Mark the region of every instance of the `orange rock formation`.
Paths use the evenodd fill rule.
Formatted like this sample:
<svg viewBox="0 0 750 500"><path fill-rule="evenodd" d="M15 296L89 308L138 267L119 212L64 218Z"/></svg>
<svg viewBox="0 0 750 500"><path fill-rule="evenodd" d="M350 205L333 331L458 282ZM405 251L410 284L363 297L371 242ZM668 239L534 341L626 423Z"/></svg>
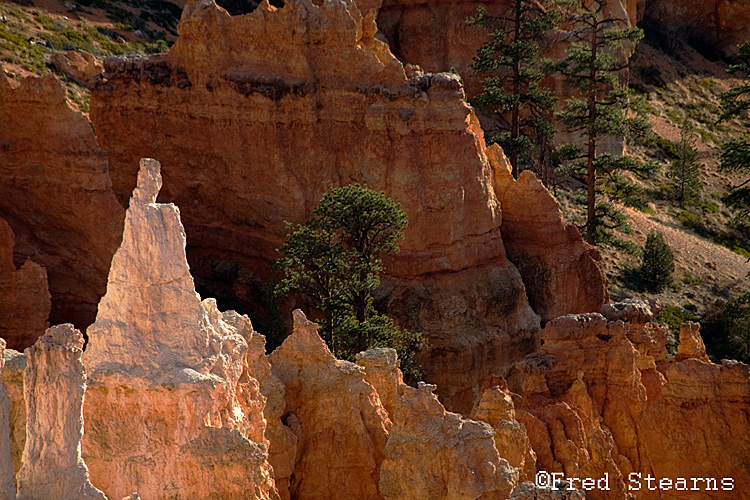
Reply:
<svg viewBox="0 0 750 500"><path fill-rule="evenodd" d="M22 267L17 269L13 262L14 234L6 222L0 217L0 337L4 339L10 349L22 350L33 344L35 340L43 334L48 325L47 319L50 311L50 297L45 269L27 258Z"/></svg>
<svg viewBox="0 0 750 500"><path fill-rule="evenodd" d="M2 142L0 149L0 217L5 219L15 234L14 260L18 265L29 258L46 269L51 295L51 323L71 322L82 328L93 322L98 301L104 293L111 258L118 245L122 227L123 210L113 195L107 169L106 154L100 148L90 123L82 114L72 110L67 103L65 89L55 77L27 78L15 89L4 73L0 77L0 135ZM30 338L14 346L25 347L34 342ZM28 328L37 328L38 322L29 320Z"/></svg>
<svg viewBox="0 0 750 500"><path fill-rule="evenodd" d="M583 479L609 477L609 491L594 489L585 493L590 499L619 499L633 493L638 498L671 498L672 493L649 490L647 476L670 480L673 492L678 478L715 478L720 486L715 490L703 480L696 498L735 498L750 482L750 474L741 464L750 461L750 421L744 416L750 404L750 367L732 361L717 365L701 359L706 353L694 352L696 331L688 324L683 329L693 356L683 361L667 355L665 329L649 321L646 305L623 304L605 307L609 322L600 314L569 315L550 321L542 332L543 348L515 366L508 379L509 387L520 395L516 418L525 425L537 458L537 469ZM721 486L722 478L732 478L733 488L725 491ZM630 323L623 323L621 318L630 318Z"/></svg>

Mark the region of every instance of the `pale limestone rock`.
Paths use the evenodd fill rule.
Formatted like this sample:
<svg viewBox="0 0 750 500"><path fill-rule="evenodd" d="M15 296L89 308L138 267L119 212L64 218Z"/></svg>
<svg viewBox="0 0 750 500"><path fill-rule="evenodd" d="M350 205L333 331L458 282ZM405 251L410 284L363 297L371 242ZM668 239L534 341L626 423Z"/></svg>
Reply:
<svg viewBox="0 0 750 500"><path fill-rule="evenodd" d="M27 358L25 354L6 348L4 355L4 366L1 373L2 383L10 400L9 415L11 456L12 460L14 479L22 466L22 458L26 440L26 403L24 397L24 375L27 364Z"/></svg>
<svg viewBox="0 0 750 500"><path fill-rule="evenodd" d="M420 382L418 389L402 385L402 393L395 411L393 424L385 450L385 458L381 467L379 487L383 497L389 500L444 500L506 499L518 481L518 472L499 456L493 441L494 432L487 424L466 419L457 414L447 412L433 393L435 386Z"/></svg>
<svg viewBox="0 0 750 500"><path fill-rule="evenodd" d="M80 84L85 86L92 77L102 72L103 68L100 62L91 54L87 52L67 51L65 52L57 52L52 55L50 62L60 71Z"/></svg>
<svg viewBox="0 0 750 500"><path fill-rule="evenodd" d="M297 438L290 428L283 424L281 420L285 412L285 388L283 384L272 372L270 363L265 353L265 337L254 330L249 318L234 311L223 312L223 318L226 323L234 327L245 339L248 344L248 350L245 360L245 366L242 377L248 379L254 377L259 382L259 389L265 400L265 405L262 409L266 424L263 440L269 442L269 462L273 468L275 481L281 500L286 500L290 498L290 477L294 471L297 449ZM253 399L249 393L239 396L241 400L247 401L246 405L250 406L257 398Z"/></svg>
<svg viewBox="0 0 750 500"><path fill-rule="evenodd" d="M27 365L24 375L24 389L28 419L26 430L26 441L23 453L23 466L17 474L19 500L106 500L105 495L91 484L87 467L81 456L81 440L83 433L83 419L82 412L86 381L86 375L81 360L84 336L70 324L51 327L27 352Z"/></svg>
<svg viewBox="0 0 750 500"><path fill-rule="evenodd" d="M159 162L143 159L138 184L127 212L122 244L112 261L107 290L100 304L96 322L88 328L89 342L84 358L91 377L84 410L86 429L82 448L93 480L111 498L121 498L135 491L149 500L184 498L200 500L218 497L229 500L246 498L249 490L255 499L278 499L264 438L265 422L262 415L263 401L257 381L244 371L247 343L237 329L227 324L211 299L202 302L196 293L185 255L185 235L176 206L154 203L161 183Z"/></svg>
<svg viewBox="0 0 750 500"><path fill-rule="evenodd" d="M327 189L358 181L402 203L410 221L399 253L386 260L382 283L382 309L408 330L422 332L429 341L422 357L426 379L437 384L440 397L450 409L468 414L478 394L473 389L502 366L509 366L538 347L539 318L529 306L520 274L506 256L501 234L501 210L493 188L493 172L483 153L484 137L456 75L410 73L408 80L402 65L378 38L371 0L287 0L282 9L264 3L247 15L232 16L211 0L188 0L178 30L181 35L168 54L144 58L108 58L102 79L92 88L91 116L109 159L115 191L124 203L136 183L136 159L156 155L163 162L164 192L179 205L191 242L188 255L195 275L205 286L229 298L260 308L259 281L269 283L272 263L287 234L286 222L304 222Z"/></svg>
<svg viewBox="0 0 750 500"><path fill-rule="evenodd" d="M319 500L353 498L360 500L382 499L378 489L378 476L391 423L377 393L364 379L364 369L350 362L335 359L324 342L317 333L318 324L308 321L300 310L294 310L294 332L269 356L274 375L282 381L286 388L286 424L291 427L297 439L297 455L290 487L291 497L300 500Z"/></svg>
<svg viewBox="0 0 750 500"><path fill-rule="evenodd" d="M3 384L0 382L0 498L10 500L15 498L16 489L13 478L13 466L11 456L10 413L10 401ZM2 373L5 363L5 341L0 338L0 373Z"/></svg>

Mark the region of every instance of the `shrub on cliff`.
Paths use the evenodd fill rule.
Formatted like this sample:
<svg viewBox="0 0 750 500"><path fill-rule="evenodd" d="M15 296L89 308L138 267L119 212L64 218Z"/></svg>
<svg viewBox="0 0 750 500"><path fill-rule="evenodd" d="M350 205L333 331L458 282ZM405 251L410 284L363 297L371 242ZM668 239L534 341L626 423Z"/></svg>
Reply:
<svg viewBox="0 0 750 500"><path fill-rule="evenodd" d="M662 234L657 232L653 232L648 235L644 249L642 261L640 266L638 272L643 283L647 290L653 292L658 292L667 286L672 283L672 275L674 271L674 256L672 251L668 244L664 241Z"/></svg>
<svg viewBox="0 0 750 500"><path fill-rule="evenodd" d="M352 360L358 352L374 347L394 347L404 363L409 361L420 345L421 335L401 330L388 318L374 310L372 293L380 283L379 274L383 268L381 255L399 251L398 243L407 224L406 214L400 205L383 194L356 184L330 189L313 212L314 216L308 222L295 226L289 225L290 233L280 251L284 255L277 263L285 277L276 287L277 294L300 293L308 297L323 314L321 333L335 356Z"/></svg>

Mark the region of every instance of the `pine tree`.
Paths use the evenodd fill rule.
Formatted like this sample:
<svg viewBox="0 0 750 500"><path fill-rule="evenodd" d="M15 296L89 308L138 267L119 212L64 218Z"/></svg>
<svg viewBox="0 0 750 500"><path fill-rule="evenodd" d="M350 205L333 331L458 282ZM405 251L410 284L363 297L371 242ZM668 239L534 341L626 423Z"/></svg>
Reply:
<svg viewBox="0 0 750 500"><path fill-rule="evenodd" d="M573 40L560 69L568 84L579 92L581 96L567 100L563 111L559 112L558 116L568 131L579 136L584 148L572 143L560 148L561 156L568 163L567 168L572 172L584 173L587 187L586 206L587 217L585 226L586 240L590 243L596 243L599 232L608 223L597 215L597 192L599 179L611 176L619 170L646 171L646 166L632 158L599 152L600 141L609 136L624 136L634 129L643 134L648 129L647 120L640 116L630 120L627 115L630 96L626 85L619 80L617 73L627 67L627 60L618 60L616 54L624 42L636 43L644 36L641 29L628 27L628 19L614 18L606 12L609 0L576 1L570 0L566 2L568 16L572 25L570 35ZM612 210L599 211L599 213L612 213Z"/></svg>
<svg viewBox="0 0 750 500"><path fill-rule="evenodd" d="M672 251L668 244L664 241L662 234L658 232L653 232L648 235L644 248L642 261L638 271L641 278L648 291L654 292L658 292L667 286L672 283L672 275L674 271L674 256Z"/></svg>
<svg viewBox="0 0 750 500"><path fill-rule="evenodd" d="M478 51L473 64L474 73L487 75L482 81L483 91L475 100L477 105L490 107L500 114L505 132L491 138L490 142L498 143L508 155L514 177L518 178L521 168L521 162L530 163L530 154L536 143L549 147L554 130L551 119L556 98L551 90L540 86L540 82L546 75L551 64L548 60L541 57L541 51L549 33L560 21L559 12L550 0L514 0L503 16L495 17L489 15L484 7L479 7L477 15L467 20L469 24L481 26L488 30L490 39Z"/></svg>
<svg viewBox="0 0 750 500"><path fill-rule="evenodd" d="M746 136L740 139L732 139L726 143L720 156L720 170L725 172L740 173L748 176L734 187L724 198L724 202L738 210L734 221L747 226L750 226L750 136ZM750 107L750 40L739 46L739 51L736 57L736 63L730 65L727 71L742 78L743 82L724 93L720 96L722 109L721 121L733 118L747 118Z"/></svg>
<svg viewBox="0 0 750 500"><path fill-rule="evenodd" d="M671 186L677 200L680 204L680 208L685 208L686 204L691 204L695 202L699 199L702 188L702 184L700 180L700 166L698 162L698 152L696 148L696 137L687 121L681 125L681 134L680 141L677 147L677 158L671 162L669 175L671 179Z"/></svg>
<svg viewBox="0 0 750 500"><path fill-rule="evenodd" d="M378 313L374 307L372 294L380 282L379 274L383 268L381 255L398 251L398 240L404 237L402 231L407 225L406 214L400 204L364 186L356 184L330 190L314 210L314 217L304 224L288 227L291 231L280 251L284 255L277 263L285 278L277 284L276 294L302 293L323 313L322 333L332 352L339 357L352 360L358 352L374 347L393 347L398 351L403 367L414 373L413 358L421 343L421 335L399 329L390 318Z"/></svg>

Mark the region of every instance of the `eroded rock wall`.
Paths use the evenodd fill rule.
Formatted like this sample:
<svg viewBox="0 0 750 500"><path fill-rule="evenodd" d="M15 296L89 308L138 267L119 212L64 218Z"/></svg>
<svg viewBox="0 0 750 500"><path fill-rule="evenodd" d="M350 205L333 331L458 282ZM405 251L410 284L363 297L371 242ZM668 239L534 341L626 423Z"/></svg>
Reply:
<svg viewBox="0 0 750 500"><path fill-rule="evenodd" d="M599 314L569 315L550 321L542 332L543 348L518 364L508 378L509 387L520 395L516 416L525 426L537 457L537 469L551 472L563 472L567 477L609 479L609 491L596 488L586 492L587 499L623 499L628 493L644 499L679 498L678 478L715 478L718 485L715 489L701 479L695 498L734 498L750 484L750 474L741 464L748 463L750 451L748 409L750 405L750 366L724 361L720 366L703 360L705 353L691 348L691 357L671 357L666 353L666 328L649 321L648 306L630 304L605 305L606 318ZM672 481L671 491L649 484L648 476ZM722 478L732 478L732 489L722 488Z"/></svg>
<svg viewBox="0 0 750 500"><path fill-rule="evenodd" d="M5 221L0 217L0 338L5 339L9 349L21 350L32 345L44 332L47 327L50 310L50 294L48 289L47 274L45 269L27 258L20 269L16 269L13 260L13 251L15 240L14 233Z"/></svg>
<svg viewBox="0 0 750 500"><path fill-rule="evenodd" d="M486 154L494 172L494 185L496 196L500 200L503 215L502 234L508 257L518 269L523 279L530 304L544 322L566 314L598 311L609 299L607 283L600 254L596 248L584 242L578 229L564 220L557 201L531 171L522 171L517 181L512 177L510 165L501 148L495 144L487 149Z"/></svg>
<svg viewBox="0 0 750 500"><path fill-rule="evenodd" d="M27 364L24 374L24 392L28 419L26 429L26 439L23 455L23 467L17 472L17 491L19 500L107 500L103 493L91 484L87 467L81 456L81 440L83 433L83 421L82 414L84 394L86 389L86 375L81 359L84 342L83 335L70 324L52 326L27 352Z"/></svg>
<svg viewBox="0 0 750 500"><path fill-rule="evenodd" d="M388 261L379 306L408 328L424 332L431 342L424 356L426 373L450 408L467 413L473 403L472 384L493 372L484 360L491 357L499 365L519 359L537 347L538 318L528 304L519 273L506 257L500 231L501 211L493 187L492 170L480 153L484 147L482 132L467 103L457 78L447 74L425 75L407 79L403 67L375 35L374 9L363 14L353 1L321 3L305 0L292 0L279 9L263 4L250 14L233 17L209 0L188 2L179 27L180 37L168 55L142 60L108 59L103 77L93 88L91 115L108 155L116 195L123 201L135 184L135 161L145 155L161 159L165 178L162 196L179 204L189 236L188 258L202 290L230 304L244 303L247 310L261 311L257 283L270 279L270 265L286 235L285 221L305 221L327 188L355 182L365 183L402 203L410 221L399 255ZM443 360L462 358L447 371Z"/></svg>
<svg viewBox="0 0 750 500"><path fill-rule="evenodd" d="M16 88L2 72L0 78L0 213L15 233L14 263L19 266L29 259L45 268L51 296L50 323L71 322L83 329L94 320L98 301L104 293L111 257L119 244L122 228L123 210L114 197L107 169L107 155L100 147L90 123L83 115L69 108L63 84L53 76L25 79ZM36 328L37 321L29 321L28 328ZM19 348L26 347L31 343L22 343ZM22 271L31 274L30 268Z"/></svg>
<svg viewBox="0 0 750 500"><path fill-rule="evenodd" d="M249 346L239 331L224 321L213 300L201 301L195 290L185 256L185 234L180 221L179 210L173 205L154 203L162 182L158 161L143 160L126 218L122 245L113 258L106 294L100 304L96 322L88 328L89 342L84 358L90 378L84 410L86 431L83 442L83 455L89 465L92 480L111 498L121 498L136 490L143 498L172 499L246 498L249 490L254 499L278 499L265 441L264 399L258 390L258 382L245 372L245 357Z"/></svg>
<svg viewBox="0 0 750 500"><path fill-rule="evenodd" d="M16 490L14 480L11 445L10 424L10 401L4 385L0 382L0 498L11 500L15 497ZM5 363L5 341L0 338L0 373L2 373Z"/></svg>

